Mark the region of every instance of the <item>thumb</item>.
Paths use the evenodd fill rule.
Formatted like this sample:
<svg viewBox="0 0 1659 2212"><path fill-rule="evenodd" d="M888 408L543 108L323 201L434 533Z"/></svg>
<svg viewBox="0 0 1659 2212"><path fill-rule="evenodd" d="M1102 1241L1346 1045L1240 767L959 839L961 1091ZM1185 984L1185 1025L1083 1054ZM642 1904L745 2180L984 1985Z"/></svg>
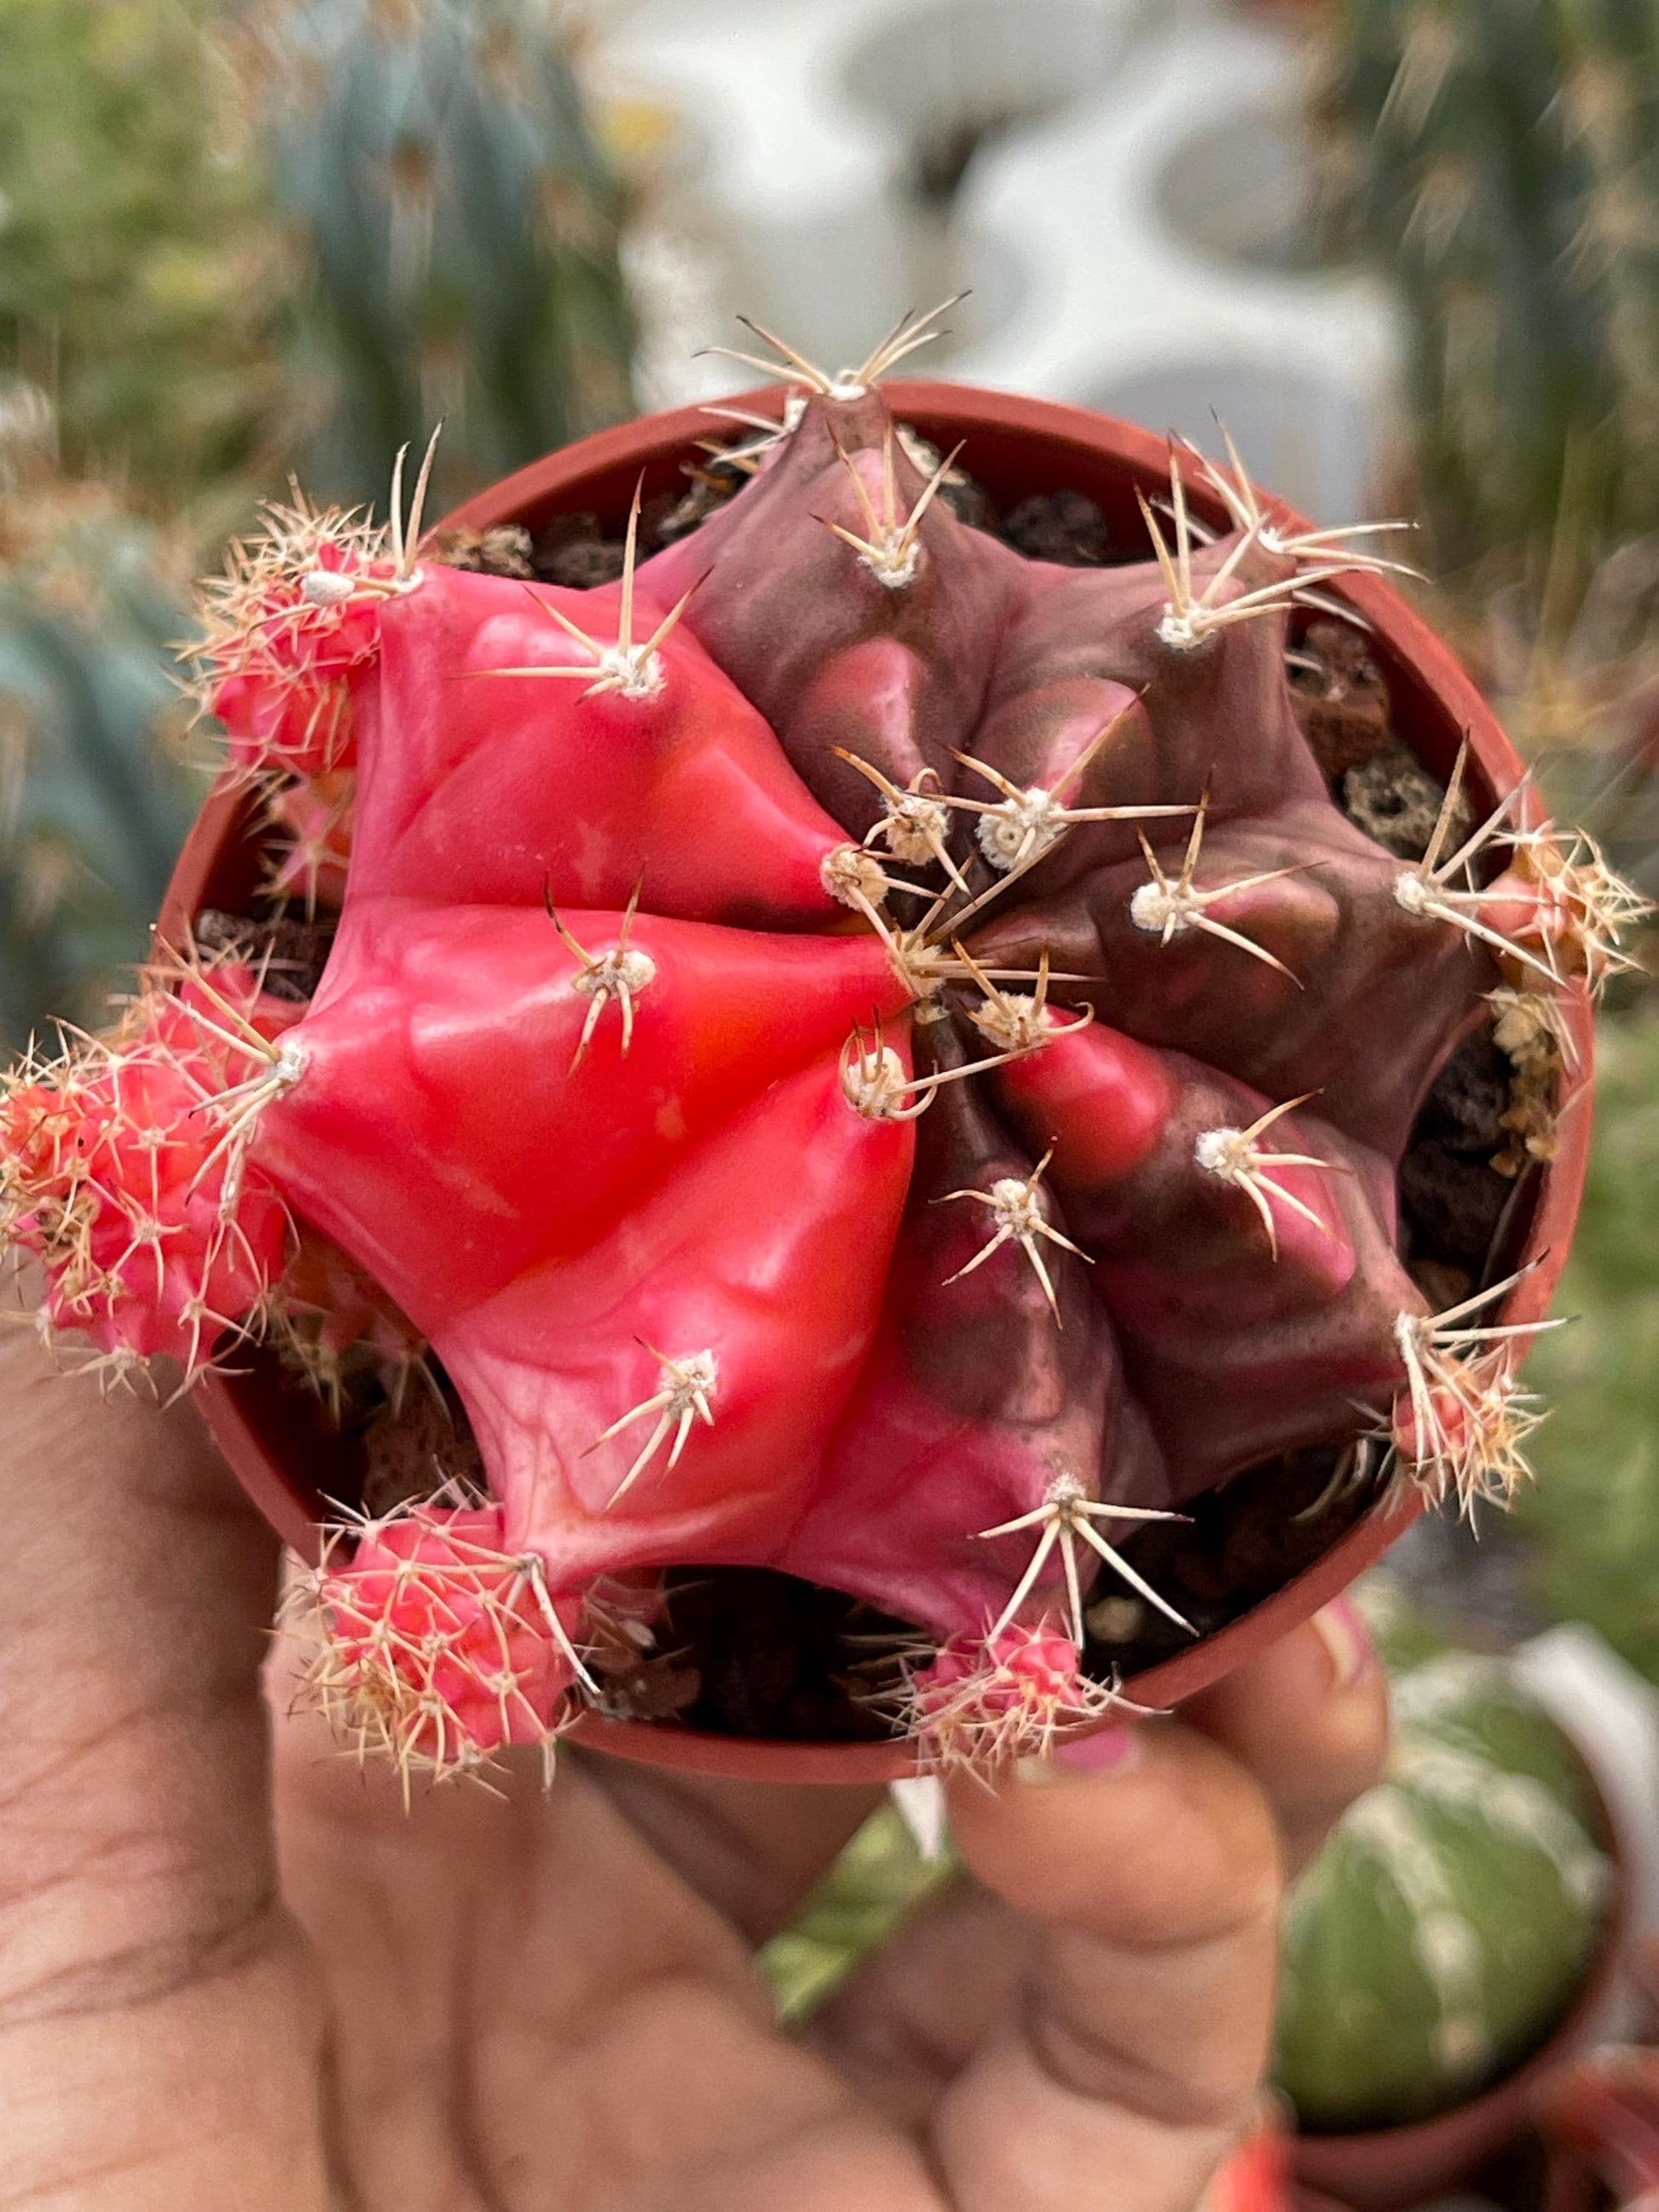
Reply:
<svg viewBox="0 0 1659 2212"><path fill-rule="evenodd" d="M1188 2212L1254 2106L1270 2024L1279 1880L1278 1846L1267 1802L1248 1773L1216 1746L1176 1723L1153 1723L1062 1744L1050 1762L1025 1761L989 1790L970 1781L951 1788L951 1829L969 1870L1026 1924L1031 1942L1026 1979L1014 2005L944 2094L933 2120L936 2149L962 2212L1060 2212L1107 2186L1120 2212Z"/></svg>

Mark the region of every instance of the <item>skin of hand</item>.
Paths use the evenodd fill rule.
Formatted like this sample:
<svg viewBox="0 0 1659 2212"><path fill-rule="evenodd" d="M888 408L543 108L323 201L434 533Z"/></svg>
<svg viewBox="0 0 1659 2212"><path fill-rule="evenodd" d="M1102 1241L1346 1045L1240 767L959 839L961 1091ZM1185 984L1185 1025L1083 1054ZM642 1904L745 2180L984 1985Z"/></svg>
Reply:
<svg viewBox="0 0 1659 2212"><path fill-rule="evenodd" d="M716 1784L563 1752L550 1795L527 1769L503 1784L420 1794L406 1814L393 1778L336 1756L319 1722L286 1711L281 1653L266 1667L279 1553L185 1405L164 1411L59 1376L24 1328L0 1349L0 2207L37 2212L1187 2212L1252 2112L1267 2036L1281 1880L1378 1770L1387 1735L1385 1683L1350 1609L1336 1607L1181 1713L1091 1739L1036 1771L950 1786L952 1830L972 1877L908 1925L799 2039L780 2034L751 1961L873 1806L878 1792Z"/></svg>

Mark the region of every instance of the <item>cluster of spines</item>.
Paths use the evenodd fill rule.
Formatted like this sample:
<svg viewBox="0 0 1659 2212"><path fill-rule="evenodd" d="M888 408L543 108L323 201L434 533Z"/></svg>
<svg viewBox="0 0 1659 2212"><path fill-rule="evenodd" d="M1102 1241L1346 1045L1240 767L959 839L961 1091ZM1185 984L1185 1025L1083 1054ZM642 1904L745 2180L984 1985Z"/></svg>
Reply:
<svg viewBox="0 0 1659 2212"><path fill-rule="evenodd" d="M123 1024L106 1039L66 1031L56 1059L33 1051L0 1081L0 1237L39 1260L47 1274L43 1325L84 1332L100 1349L96 1365L118 1376L155 1352L174 1356L191 1381L268 1296L290 1234L286 1211L276 1189L247 1172L246 1149L261 1108L298 1079L299 1060L279 1030L260 1026L258 978L240 963L173 961L152 967Z"/></svg>
<svg viewBox="0 0 1659 2212"><path fill-rule="evenodd" d="M303 1643L300 1699L320 1711L361 1761L374 1754L390 1760L407 1792L416 1772L440 1781L481 1771L512 1746L537 1747L548 1776L573 1685L597 1692L536 1556L507 1548L500 1506L453 1501L441 1495L379 1518L361 1517L325 1532L321 1561L292 1584L284 1602L283 1625Z"/></svg>
<svg viewBox="0 0 1659 2212"><path fill-rule="evenodd" d="M957 1638L927 1657L906 1663L901 1694L891 1704L904 1728L920 1742L930 1769L941 1772L994 1773L1012 1760L1044 1758L1061 1737L1094 1726L1118 1713L1138 1717L1147 1711L1123 1697L1115 1682L1094 1681L1079 1668L1078 1640L1047 1619L1036 1625L1010 1624L992 1631L976 1644Z"/></svg>

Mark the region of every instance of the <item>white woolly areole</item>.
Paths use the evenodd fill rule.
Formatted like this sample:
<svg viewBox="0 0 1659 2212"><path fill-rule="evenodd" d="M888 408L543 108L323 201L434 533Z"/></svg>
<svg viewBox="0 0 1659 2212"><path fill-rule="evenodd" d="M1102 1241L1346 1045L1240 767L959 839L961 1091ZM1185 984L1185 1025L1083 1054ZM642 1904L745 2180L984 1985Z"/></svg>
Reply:
<svg viewBox="0 0 1659 2212"><path fill-rule="evenodd" d="M307 604L320 607L331 607L342 604L351 597L356 586L355 579L346 572L314 568L302 576L300 582L301 596Z"/></svg>
<svg viewBox="0 0 1659 2212"><path fill-rule="evenodd" d="M1200 1133L1195 1140L1194 1156L1198 1165L1211 1174L1228 1179L1236 1174L1242 1158L1249 1152L1249 1140L1245 1132L1236 1127L1224 1127Z"/></svg>
<svg viewBox="0 0 1659 2212"><path fill-rule="evenodd" d="M585 995L603 997L624 994L638 995L653 981L658 971L655 961L644 950L632 946L615 949L598 957L586 971L573 976L571 988Z"/></svg>
<svg viewBox="0 0 1659 2212"><path fill-rule="evenodd" d="M1025 859L1056 842L1066 826L1066 810L1048 789L1034 786L981 813L976 834L984 855L992 866L1005 873Z"/></svg>
<svg viewBox="0 0 1659 2212"><path fill-rule="evenodd" d="M841 1072L843 1091L849 1103L866 1119L893 1118L902 1108L911 1083L899 1054L892 1047L884 1046L874 1051L864 1048L843 1056Z"/></svg>
<svg viewBox="0 0 1659 2212"><path fill-rule="evenodd" d="M666 670L661 655L658 652L611 646L600 649L596 659L596 674L605 687L632 701L644 701L659 696L665 685Z"/></svg>
<svg viewBox="0 0 1659 2212"><path fill-rule="evenodd" d="M1177 887L1153 881L1139 885L1129 901L1129 915L1133 924L1147 933L1181 933L1189 927L1183 902Z"/></svg>
<svg viewBox="0 0 1659 2212"><path fill-rule="evenodd" d="M1419 873L1407 870L1397 875L1394 880L1393 893L1396 903L1407 913L1419 918L1425 918L1429 914L1433 888Z"/></svg>
<svg viewBox="0 0 1659 2212"><path fill-rule="evenodd" d="M820 878L825 890L841 903L860 909L866 906L880 906L890 888L885 873L874 857L857 845L850 842L834 848L821 862Z"/></svg>

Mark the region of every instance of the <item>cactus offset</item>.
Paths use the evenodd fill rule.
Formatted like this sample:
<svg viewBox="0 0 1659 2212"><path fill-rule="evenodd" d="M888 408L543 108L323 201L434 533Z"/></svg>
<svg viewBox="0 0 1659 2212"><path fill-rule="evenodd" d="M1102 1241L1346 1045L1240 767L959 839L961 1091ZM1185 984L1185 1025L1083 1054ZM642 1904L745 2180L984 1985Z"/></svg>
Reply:
<svg viewBox="0 0 1659 2212"><path fill-rule="evenodd" d="M549 1683L585 1694L574 1657L615 1591L678 1565L763 1565L853 1595L915 1626L904 1719L939 1760L988 1761L1090 1720L1115 1693L1082 1672L1083 1607L1096 1576L1186 1622L1133 1563L1136 1531L1266 1456L1383 1430L1405 1479L1473 1500L1511 1468L1513 1436L1459 1406L1510 1407L1517 1338L1497 1322L1436 1321L1395 1253L1395 1169L1424 1091L1500 980L1571 993L1607 963L1619 915L1540 890L1547 831L1506 798L1465 859L1413 872L1339 814L1294 720L1283 657L1291 604L1337 557L1242 526L1197 545L1176 468L1171 532L1141 564L1082 571L1028 560L956 519L899 445L872 364L811 386L747 486L687 538L586 591L447 568L420 555L417 522L283 521L219 592L204 677L245 774L356 780L341 926L314 1000L270 1012L244 969L154 985L118 1041L17 1079L15 1098L74 1128L112 1052L179 1066L222 1164L190 1188L219 1204L169 1230L174 1275L205 1282L223 1251L265 1276L258 1315L284 1306L280 1257L249 1230L281 1209L340 1247L430 1344L471 1416L490 1495L410 1508L423 1560L447 1511L495 1515L482 1565L506 1653L486 1726L477 1677L368 1681L354 1576L381 1577L392 1528L337 1554L319 1582L331 1696L362 1684L368 1732L442 1767L553 1723ZM89 1279L53 1226L110 1204L149 1213L126 1172L89 1188L58 1139L6 1152L11 1236L46 1257L64 1319L145 1350L147 1277L123 1249Z"/></svg>

